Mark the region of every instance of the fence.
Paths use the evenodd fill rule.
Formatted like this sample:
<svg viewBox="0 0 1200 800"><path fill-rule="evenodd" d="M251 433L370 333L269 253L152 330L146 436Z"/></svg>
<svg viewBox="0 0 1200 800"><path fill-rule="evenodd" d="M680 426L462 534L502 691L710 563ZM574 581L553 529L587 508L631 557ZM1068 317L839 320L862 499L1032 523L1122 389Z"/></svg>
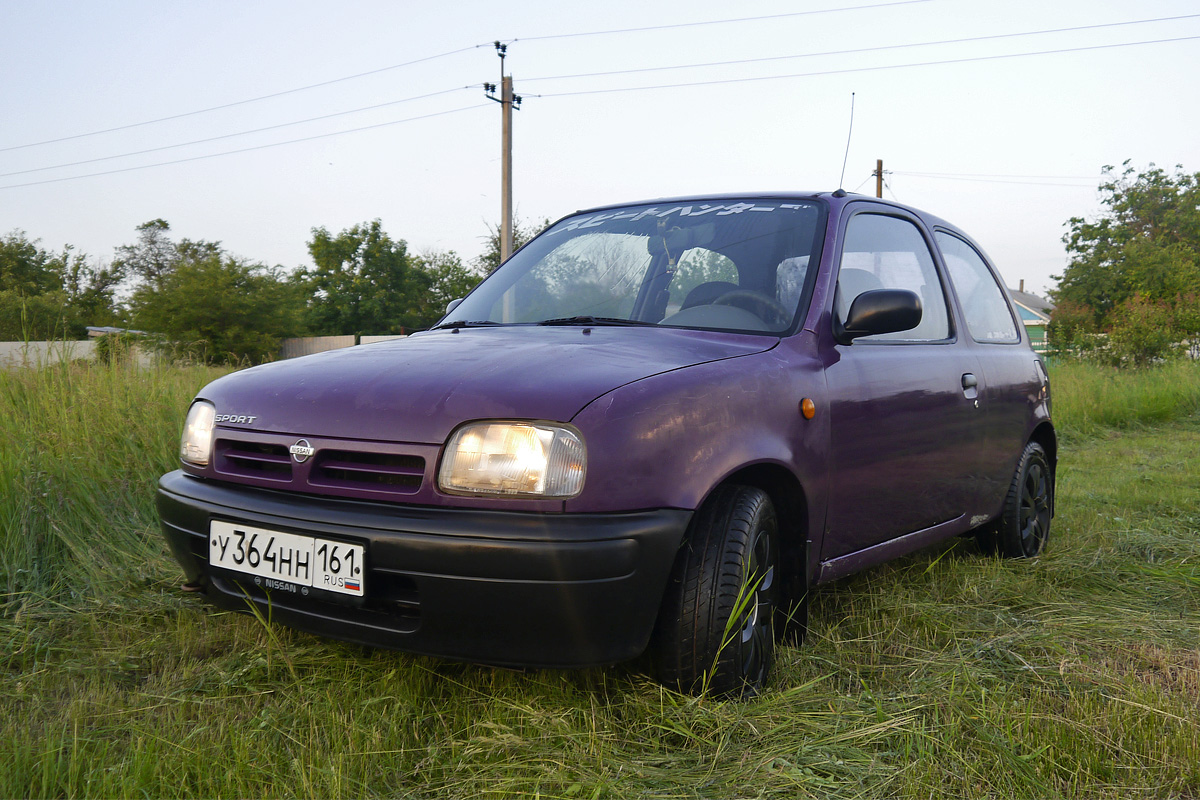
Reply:
<svg viewBox="0 0 1200 800"><path fill-rule="evenodd" d="M96 340L83 341L19 342L0 342L0 369L8 369L24 367L34 367L57 363L64 360L91 359L94 355Z"/></svg>
<svg viewBox="0 0 1200 800"><path fill-rule="evenodd" d="M287 359L353 346L357 344L367 344L405 337L397 335L382 335L368 336L342 335L340 336L327 336L292 338L282 340L280 358Z"/></svg>
<svg viewBox="0 0 1200 800"><path fill-rule="evenodd" d="M12 342L0 342L0 369L11 369L44 366L61 362L81 359L94 360L97 339L93 338L80 341ZM353 336L355 335L285 338L281 343L280 359L286 359L363 344L370 344L405 337L397 335ZM138 363L147 367L153 360L153 354L138 348Z"/></svg>

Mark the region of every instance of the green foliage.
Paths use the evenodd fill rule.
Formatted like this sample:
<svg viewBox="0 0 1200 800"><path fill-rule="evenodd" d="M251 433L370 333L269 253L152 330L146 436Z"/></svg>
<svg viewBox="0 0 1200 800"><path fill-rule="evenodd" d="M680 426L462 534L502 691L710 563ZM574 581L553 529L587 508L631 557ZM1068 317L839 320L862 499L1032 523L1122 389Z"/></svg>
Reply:
<svg viewBox="0 0 1200 800"><path fill-rule="evenodd" d="M428 327L445 315L446 304L467 294L487 275L474 265L465 265L455 251L438 252L429 250L414 259L414 266L427 274L431 281L425 297L425 302L422 308L420 327Z"/></svg>
<svg viewBox="0 0 1200 800"><path fill-rule="evenodd" d="M43 341L79 338L86 328L77 310L69 306L67 294L60 290L31 295L25 295L9 290L0 291L0 341Z"/></svg>
<svg viewBox="0 0 1200 800"><path fill-rule="evenodd" d="M144 340L143 336L125 331L124 333L110 333L99 336L95 339L94 360L100 364L124 364L129 363L136 357L136 349Z"/></svg>
<svg viewBox="0 0 1200 800"><path fill-rule="evenodd" d="M1186 174L1179 165L1172 176L1154 165L1137 175L1127 160L1119 177L1110 166L1104 169L1109 179L1099 187L1107 210L1093 221L1072 217L1069 232L1063 239L1072 258L1054 293L1057 304L1050 330L1051 345L1061 352L1074 352L1125 366L1145 366L1175 355L1184 339L1200 340L1196 297L1200 294L1200 173ZM1090 327L1081 315L1085 309L1093 314ZM1095 329L1107 332L1107 338L1090 335Z"/></svg>
<svg viewBox="0 0 1200 800"><path fill-rule="evenodd" d="M1098 327L1109 323L1109 315L1137 294L1149 300L1175 301L1178 297L1200 292L1200 174L1185 174L1178 165L1173 176L1152 164L1146 171L1137 175L1127 160L1119 177L1111 166L1104 169L1109 179L1099 187L1106 211L1093 221L1078 217L1068 220L1069 232L1063 238L1072 259L1058 280L1055 298L1058 303L1067 301L1093 309Z"/></svg>
<svg viewBox="0 0 1200 800"><path fill-rule="evenodd" d="M30 241L23 231L13 231L0 238L0 290L24 296L37 295L62 289L62 259L38 247L36 240Z"/></svg>
<svg viewBox="0 0 1200 800"><path fill-rule="evenodd" d="M130 302L135 327L166 337L175 354L208 363L239 363L245 360L256 362L274 357L278 352L281 337L296 335L300 327L302 303L297 294L297 286L278 271L219 253L203 254L198 260L180 259L155 283L145 283L135 291Z"/></svg>
<svg viewBox="0 0 1200 800"><path fill-rule="evenodd" d="M400 334L419 328L431 321L427 295L433 280L407 252L407 244L402 240L392 240L377 220L348 228L335 236L323 227L313 229L308 248L315 266L298 274L296 279L309 297L307 312L308 324L314 334Z"/></svg>
<svg viewBox="0 0 1200 800"><path fill-rule="evenodd" d="M1082 355L1092 352L1097 345L1097 332L1096 314L1090 306L1069 300L1061 300L1054 309L1052 317L1047 329L1047 342L1051 351L1061 355Z"/></svg>
<svg viewBox="0 0 1200 800"><path fill-rule="evenodd" d="M1131 372L1093 360L1052 358L1049 365L1052 388L1054 420L1060 436L1073 440L1100 435L1107 432L1143 428L1200 414L1200 366L1188 360L1175 360L1156 369Z"/></svg>
<svg viewBox="0 0 1200 800"><path fill-rule="evenodd" d="M0 238L0 341L14 341L81 338L87 325L110 325L116 318L114 290L121 277L121 269L89 263L85 256L73 253L68 245L61 254L53 254L40 248L36 240L32 241L20 230Z"/></svg>
<svg viewBox="0 0 1200 800"><path fill-rule="evenodd" d="M501 233L499 225L493 227L489 225L489 233L484 238L486 246L484 252L474 260L473 266L485 275L489 274L499 267L501 262L500 253L500 237ZM545 219L539 224L515 218L513 222L513 253L550 225L550 219Z"/></svg>
<svg viewBox="0 0 1200 800"><path fill-rule="evenodd" d="M1146 367L1183 354L1180 344L1183 335L1176 325L1176 316L1173 304L1163 300L1154 300L1142 294L1136 294L1124 302L1110 314L1110 326L1106 354L1111 363L1119 366Z"/></svg>
<svg viewBox="0 0 1200 800"><path fill-rule="evenodd" d="M166 277L174 268L179 258L178 246L171 241L167 234L170 229L169 223L162 219L155 219L138 226L138 243L130 245L123 245L117 248L114 264L128 275L158 288Z"/></svg>

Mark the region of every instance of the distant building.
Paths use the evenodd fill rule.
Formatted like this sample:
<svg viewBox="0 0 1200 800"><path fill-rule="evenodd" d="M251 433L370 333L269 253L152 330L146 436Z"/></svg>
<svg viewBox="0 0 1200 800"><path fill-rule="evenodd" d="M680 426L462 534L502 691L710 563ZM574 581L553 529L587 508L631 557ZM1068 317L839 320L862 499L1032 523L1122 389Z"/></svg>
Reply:
<svg viewBox="0 0 1200 800"><path fill-rule="evenodd" d="M1020 280L1019 289L1008 288L1023 323L1029 335L1031 345L1036 352L1045 352L1047 348L1046 341L1047 329L1054 306L1051 302L1036 295L1024 291L1024 280Z"/></svg>

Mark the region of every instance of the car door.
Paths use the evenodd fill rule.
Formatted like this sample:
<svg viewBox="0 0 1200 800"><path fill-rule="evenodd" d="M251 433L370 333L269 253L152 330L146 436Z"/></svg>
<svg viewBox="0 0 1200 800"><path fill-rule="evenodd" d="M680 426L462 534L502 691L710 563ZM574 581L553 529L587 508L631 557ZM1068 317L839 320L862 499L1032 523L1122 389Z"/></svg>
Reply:
<svg viewBox="0 0 1200 800"><path fill-rule="evenodd" d="M831 312L842 321L856 296L872 289L906 289L916 292L922 301L922 321L912 330L860 338L847 346L830 341L824 356L830 406L832 483L821 559L828 561L912 533L961 520L971 506L980 439L977 397L977 362L970 347L958 340L946 298L945 283L932 253L928 232L915 218L891 207L865 204L846 221Z"/></svg>
<svg viewBox="0 0 1200 800"><path fill-rule="evenodd" d="M974 245L955 232L939 229L934 232L935 243L940 251L961 310L964 324L963 339L969 338L979 366L979 400L983 419L977 509L974 513L979 518L995 515L1001 506L1018 458L1033 426L1032 408L1045 389L1047 378L1039 359L1022 337L1016 316L999 281L982 254Z"/></svg>

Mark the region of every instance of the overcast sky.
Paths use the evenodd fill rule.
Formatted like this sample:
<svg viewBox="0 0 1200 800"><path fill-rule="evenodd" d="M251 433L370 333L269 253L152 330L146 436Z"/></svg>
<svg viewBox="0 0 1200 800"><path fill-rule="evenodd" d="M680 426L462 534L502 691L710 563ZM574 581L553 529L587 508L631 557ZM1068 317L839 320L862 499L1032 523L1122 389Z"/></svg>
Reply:
<svg viewBox="0 0 1200 800"><path fill-rule="evenodd" d="M873 194L875 159L884 159L888 197L934 212L965 229L990 253L1010 285L1044 292L1067 261L1061 238L1068 218L1097 214L1103 165L1200 169L1200 3L1195 0L910 0L741 0L737 2L382 2L32 2L0 0L0 234L19 229L54 251L66 244L106 261L146 220L166 218L176 238L219 240L235 255L292 268L309 263L306 245L314 226L337 230L378 217L388 232L417 251L452 249L471 259L499 217L500 107L485 98L481 83L498 82L500 65L492 40L508 41L507 66L524 101L514 121L514 199L521 218L554 219L581 207L688 193L773 190L831 190L839 186L854 92L855 114L843 186Z"/></svg>

